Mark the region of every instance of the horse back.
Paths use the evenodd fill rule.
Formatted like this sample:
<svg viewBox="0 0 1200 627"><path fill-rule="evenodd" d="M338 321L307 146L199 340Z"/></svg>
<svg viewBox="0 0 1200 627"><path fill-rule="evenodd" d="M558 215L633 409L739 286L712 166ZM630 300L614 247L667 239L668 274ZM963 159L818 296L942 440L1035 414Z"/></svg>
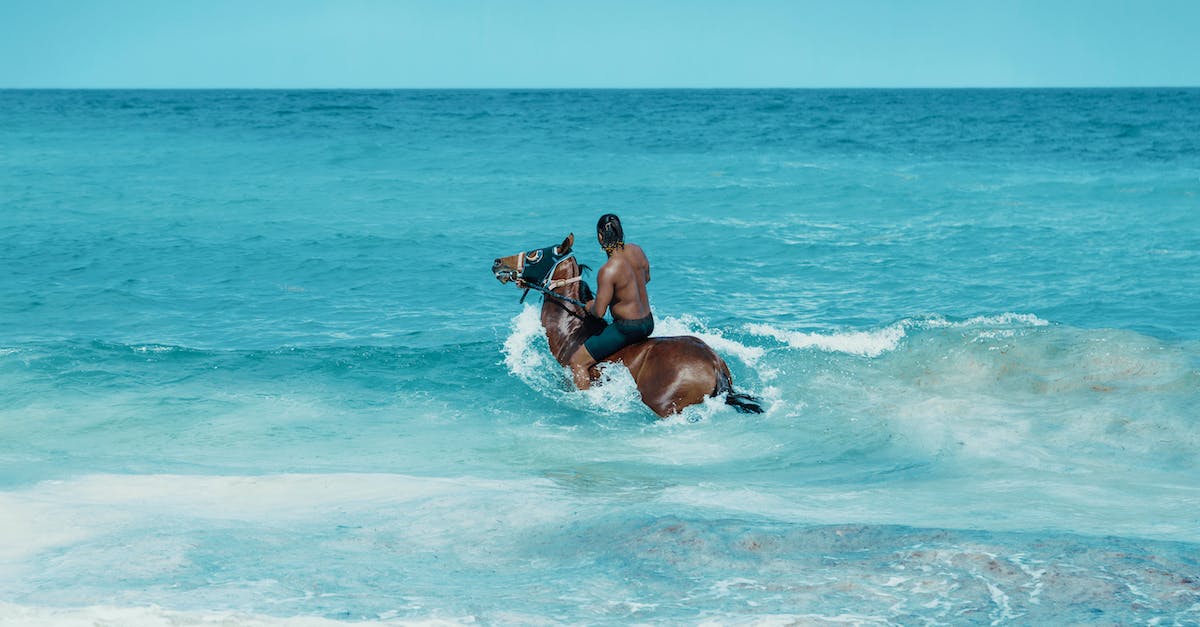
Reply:
<svg viewBox="0 0 1200 627"><path fill-rule="evenodd" d="M650 338L623 348L603 361L610 362L619 362L627 367L636 381L640 382L651 375L659 375L652 378L662 379L664 375L670 376L680 371L697 369L708 373L714 366L720 371L728 370L724 362L716 352L702 340L693 336L667 336Z"/></svg>
<svg viewBox="0 0 1200 627"><path fill-rule="evenodd" d="M730 377L727 365L715 351L703 341L693 336L655 337L622 349L609 358L610 361L622 361L633 376L644 403L661 417L677 413L687 406L703 402L705 398L717 394L729 385Z"/></svg>

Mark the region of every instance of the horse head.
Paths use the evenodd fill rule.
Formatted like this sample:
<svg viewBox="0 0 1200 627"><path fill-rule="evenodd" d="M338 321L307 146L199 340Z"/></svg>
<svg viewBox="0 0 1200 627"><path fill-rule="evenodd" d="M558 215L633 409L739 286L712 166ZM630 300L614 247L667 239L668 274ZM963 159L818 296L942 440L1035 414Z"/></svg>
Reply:
<svg viewBox="0 0 1200 627"><path fill-rule="evenodd" d="M493 275L502 283L515 281L528 284L544 285L548 282L558 265L573 254L572 249L575 237L570 233L559 245L523 251L509 256L495 259L492 266Z"/></svg>

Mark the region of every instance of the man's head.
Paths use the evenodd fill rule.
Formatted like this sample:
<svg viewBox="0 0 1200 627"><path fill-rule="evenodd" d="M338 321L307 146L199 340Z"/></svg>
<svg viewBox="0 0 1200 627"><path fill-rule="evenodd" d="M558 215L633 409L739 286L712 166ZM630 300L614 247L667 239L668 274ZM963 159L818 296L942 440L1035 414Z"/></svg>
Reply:
<svg viewBox="0 0 1200 627"><path fill-rule="evenodd" d="M597 233L599 242L602 248L610 255L616 250L624 247L624 236L622 227L618 216L610 213L600 217L597 226Z"/></svg>

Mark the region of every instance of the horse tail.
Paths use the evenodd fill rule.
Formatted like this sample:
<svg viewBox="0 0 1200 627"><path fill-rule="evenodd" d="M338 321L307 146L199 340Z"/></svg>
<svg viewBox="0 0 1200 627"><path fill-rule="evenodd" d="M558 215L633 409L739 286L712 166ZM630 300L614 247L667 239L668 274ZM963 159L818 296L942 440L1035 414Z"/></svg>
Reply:
<svg viewBox="0 0 1200 627"><path fill-rule="evenodd" d="M717 383L712 396L725 395L725 403L733 407L740 413L751 413L760 414L764 412L759 400L754 396L744 393L734 392L732 385L732 376L727 366L722 359L716 374Z"/></svg>
<svg viewBox="0 0 1200 627"><path fill-rule="evenodd" d="M726 396L726 404L732 406L741 413L751 413L760 414L764 411L757 398L748 394L730 391Z"/></svg>

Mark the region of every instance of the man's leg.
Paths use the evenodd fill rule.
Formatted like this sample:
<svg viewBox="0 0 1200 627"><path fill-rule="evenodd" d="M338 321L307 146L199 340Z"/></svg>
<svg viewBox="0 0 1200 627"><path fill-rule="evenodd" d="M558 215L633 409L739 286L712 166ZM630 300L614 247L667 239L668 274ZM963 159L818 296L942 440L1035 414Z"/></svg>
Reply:
<svg viewBox="0 0 1200 627"><path fill-rule="evenodd" d="M589 373L590 367L596 362L582 344L570 358L570 365L575 383L578 389L583 390L589 389L591 384Z"/></svg>

